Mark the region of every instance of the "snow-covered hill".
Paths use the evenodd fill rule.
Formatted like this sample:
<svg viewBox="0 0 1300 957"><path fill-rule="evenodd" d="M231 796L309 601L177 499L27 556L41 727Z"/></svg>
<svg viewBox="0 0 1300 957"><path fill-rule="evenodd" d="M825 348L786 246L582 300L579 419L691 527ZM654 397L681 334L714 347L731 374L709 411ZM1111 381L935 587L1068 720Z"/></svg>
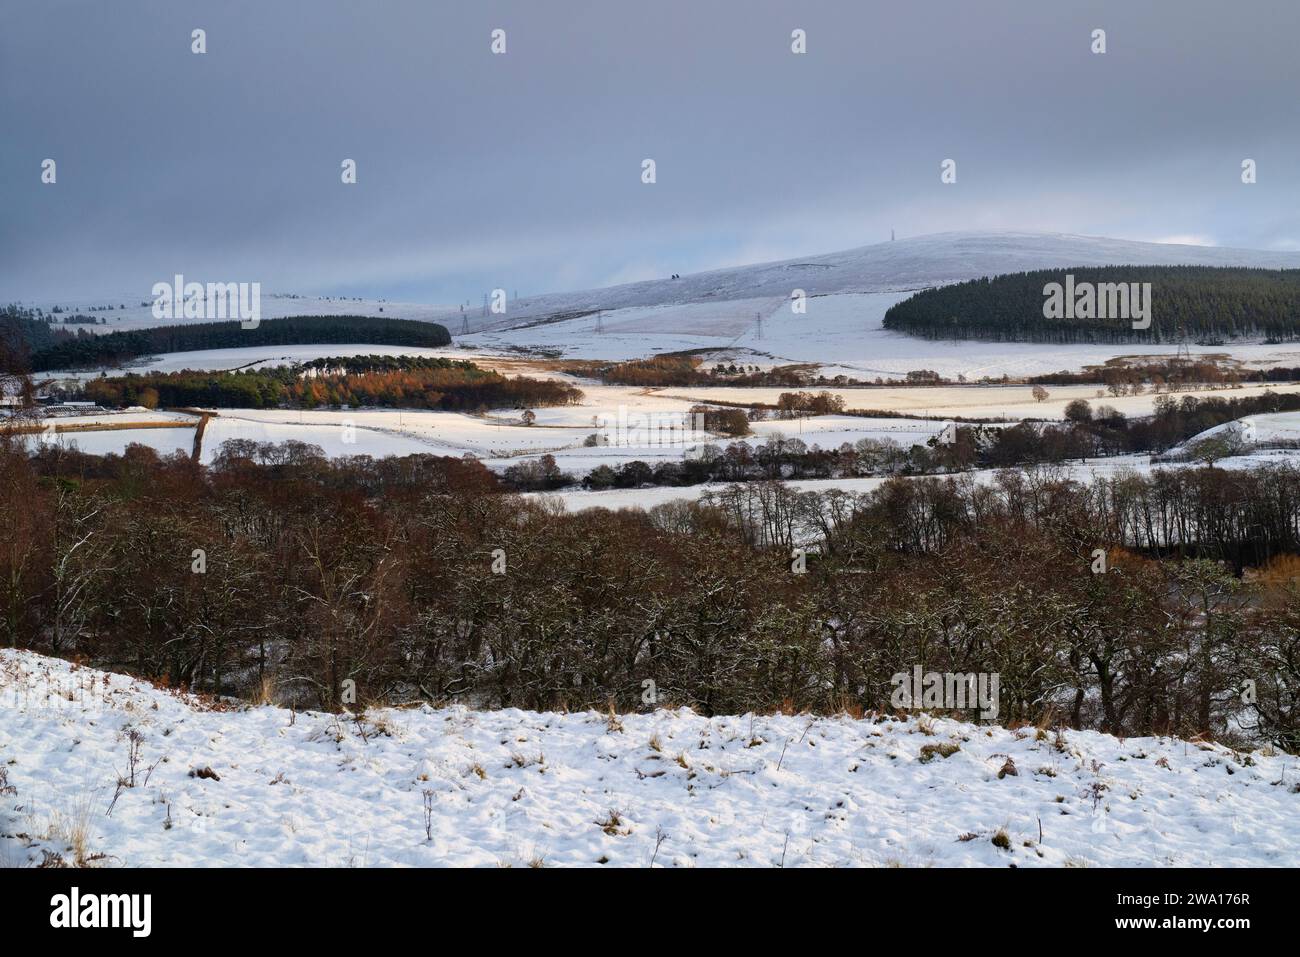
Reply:
<svg viewBox="0 0 1300 957"><path fill-rule="evenodd" d="M725 326L728 316L741 330L765 300L787 301L795 288L815 297L851 293L904 293L973 278L1041 268L1135 264L1181 264L1300 268L1300 253L1154 243L1054 233L995 231L933 234L776 262L753 264L608 287L507 299L505 314L486 313L476 301L470 307L430 305L350 298L262 294L263 318L300 314L372 314L443 322L456 334L467 320L471 332L498 331L557 321L576 314L699 304L716 306L750 299L736 309L721 307L716 321ZM153 318L145 296L139 291L133 294L115 293L86 300L22 302L49 310L58 305L66 312L85 311L92 306L121 305L125 308L93 313L107 320L106 326L92 327L96 332L164 324ZM650 322L644 332L690 332L670 309L660 322Z"/></svg>
<svg viewBox="0 0 1300 957"><path fill-rule="evenodd" d="M1040 268L1118 264L1188 264L1300 268L1300 253L1150 243L1060 234L997 232L939 234L878 244L840 252L603 288L507 299L504 314L485 313L477 304L467 308L354 299L263 295L264 319L296 314L361 314L442 322L453 334L457 349L496 353L517 351L589 359L625 359L683 350L705 350L718 358L765 366L802 362L816 366L827 376L843 375L863 381L896 378L923 368L973 381L986 377L1033 375L1100 364L1118 354L1169 355L1174 345L1045 344L923 340L883 329L882 320L889 307L918 289L979 277ZM93 313L107 324L86 327L102 333L161 324L138 298L107 296L95 301L57 303L67 312L116 303L127 308ZM1251 366L1300 365L1300 349L1249 341L1212 347L1191 346L1192 354L1223 353ZM324 354L307 347L275 347L258 351L251 359L269 359L294 352ZM800 288L807 294L806 311L794 312L790 294ZM187 354L169 358L166 368L181 368L198 357ZM50 311L56 302L30 303Z"/></svg>
<svg viewBox="0 0 1300 957"><path fill-rule="evenodd" d="M754 264L598 289L525 297L510 303L504 316L470 316L470 331L507 329L577 312L767 299L788 300L793 289L803 289L810 297L849 293L901 293L984 276L1055 267L1154 264L1300 268L1300 252L1282 252L1142 242L1065 234L1025 232L950 232L870 245L848 250L770 263ZM442 319L459 329L459 315L447 314Z"/></svg>
<svg viewBox="0 0 1300 957"><path fill-rule="evenodd" d="M440 321L454 311L453 307L373 299L264 293L260 297L261 318L267 320L300 315L356 315L425 321ZM40 308L49 314L57 307L61 310L57 318L78 314L89 315L104 323L69 325L72 331L84 330L97 333L128 331L167 325L216 320L157 319L153 314L152 299L141 298L146 289L132 294L117 292L86 298L21 300L16 304L29 308Z"/></svg>
<svg viewBox="0 0 1300 957"><path fill-rule="evenodd" d="M1172 346L1049 345L1026 343L936 342L884 330L881 321L889 307L918 290L957 281L1039 268L1147 264L1245 265L1300 269L1300 254L1140 242L1059 234L1001 233L948 233L889 242L831 254L579 292L530 297L508 302L505 315L440 316L460 344L485 349L524 349L584 358L624 359L682 350L708 350L720 358L755 364L813 363L829 376L840 374L869 381L923 368L974 380L984 376L1031 375L1103 363L1117 354L1163 354ZM1209 351L1229 354L1252 365L1274 365L1297 361L1294 348L1235 342ZM806 309L796 313L790 297L797 288L807 294ZM467 325L473 335L459 335Z"/></svg>
<svg viewBox="0 0 1300 957"><path fill-rule="evenodd" d="M428 708L372 711L362 717L219 705L30 653L0 650L0 762L12 791L0 793L0 859L22 867L55 858L99 866L384 865L835 866L1295 865L1300 862L1300 770L1294 758L1171 739L1120 739L1070 730L1062 736L944 721L753 715L708 718L683 710L619 716Z"/></svg>

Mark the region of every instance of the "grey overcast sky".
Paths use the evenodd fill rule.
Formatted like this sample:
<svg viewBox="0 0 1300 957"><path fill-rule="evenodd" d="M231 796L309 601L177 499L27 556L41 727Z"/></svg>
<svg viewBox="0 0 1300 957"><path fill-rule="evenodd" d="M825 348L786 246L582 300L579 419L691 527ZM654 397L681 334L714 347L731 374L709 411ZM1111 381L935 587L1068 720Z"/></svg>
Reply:
<svg viewBox="0 0 1300 957"><path fill-rule="evenodd" d="M1009 228L1300 250L1300 4L1294 0L1126 0L1072 3L1040 0L742 0L2 0L0 21L0 300L118 295L148 298L151 285L178 272L198 281L261 281L264 291L358 295L455 304L498 286L527 295L823 252L933 231ZM1241 184L1242 159L1258 161L1258 183ZM492 29L506 29L507 54L490 53ZM340 183L343 159L357 161L358 184ZM57 184L41 184L41 161L57 160ZM792 29L807 31L807 54L790 52ZM939 182L944 158L957 160L957 183ZM207 54L191 54L192 29L206 30ZM1092 29L1106 29L1107 53L1090 52ZM641 183L642 159L656 160L658 183Z"/></svg>

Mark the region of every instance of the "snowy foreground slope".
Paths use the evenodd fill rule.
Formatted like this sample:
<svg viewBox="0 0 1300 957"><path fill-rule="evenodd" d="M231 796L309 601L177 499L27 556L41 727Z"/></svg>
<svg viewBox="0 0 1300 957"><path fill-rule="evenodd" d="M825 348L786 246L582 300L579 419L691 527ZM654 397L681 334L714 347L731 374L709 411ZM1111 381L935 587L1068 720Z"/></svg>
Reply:
<svg viewBox="0 0 1300 957"><path fill-rule="evenodd" d="M475 712L464 708L374 711L363 720L265 707L224 709L129 679L24 652L0 651L0 761L15 792L0 796L0 862L24 867L54 854L103 866L385 866L396 865L833 866L1294 865L1300 862L1300 771L1295 758L1167 739L1117 739L1096 733L1066 732L1064 738L946 721L752 716L706 718L685 710L610 717L594 713ZM132 732L139 743L134 785L115 794L118 777L129 777ZM946 758L934 750L945 744L958 747Z"/></svg>

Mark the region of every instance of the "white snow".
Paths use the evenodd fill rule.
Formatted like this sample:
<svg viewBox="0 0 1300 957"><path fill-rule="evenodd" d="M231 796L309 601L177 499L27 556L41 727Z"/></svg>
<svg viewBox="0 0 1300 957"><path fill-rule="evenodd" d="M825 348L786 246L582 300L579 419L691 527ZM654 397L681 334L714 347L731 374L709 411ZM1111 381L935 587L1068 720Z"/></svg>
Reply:
<svg viewBox="0 0 1300 957"><path fill-rule="evenodd" d="M1167 738L1121 738L1068 730L1059 749L1055 737L936 719L929 735L919 720L765 715L705 717L684 709L618 716L427 708L374 710L361 718L242 705L219 710L192 697L28 652L0 649L0 760L16 793L0 797L0 856L18 867L40 862L44 850L75 858L73 834L84 830L82 854L97 866L415 866L424 865L665 866L1294 866L1300 862L1300 769L1293 757ZM141 735L136 784L114 797L117 778L128 773L128 729ZM957 744L953 755L922 761L924 746ZM426 793L431 806L430 839L423 820ZM1009 838L1005 851L991 843L1000 830ZM220 780L189 776L209 767ZM998 777L1009 758L1018 773Z"/></svg>

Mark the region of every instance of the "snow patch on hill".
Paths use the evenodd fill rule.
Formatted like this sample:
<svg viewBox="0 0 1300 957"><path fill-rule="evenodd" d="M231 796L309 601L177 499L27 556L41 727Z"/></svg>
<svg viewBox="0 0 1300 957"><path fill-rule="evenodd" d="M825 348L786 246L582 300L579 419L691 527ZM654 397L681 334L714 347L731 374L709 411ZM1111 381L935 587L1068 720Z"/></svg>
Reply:
<svg viewBox="0 0 1300 957"><path fill-rule="evenodd" d="M1267 413L1250 416L1224 423L1204 431L1192 437L1172 451L1177 452L1190 450L1199 443L1212 438L1221 438L1247 446L1267 446L1272 443L1289 443L1300 442L1300 412Z"/></svg>

